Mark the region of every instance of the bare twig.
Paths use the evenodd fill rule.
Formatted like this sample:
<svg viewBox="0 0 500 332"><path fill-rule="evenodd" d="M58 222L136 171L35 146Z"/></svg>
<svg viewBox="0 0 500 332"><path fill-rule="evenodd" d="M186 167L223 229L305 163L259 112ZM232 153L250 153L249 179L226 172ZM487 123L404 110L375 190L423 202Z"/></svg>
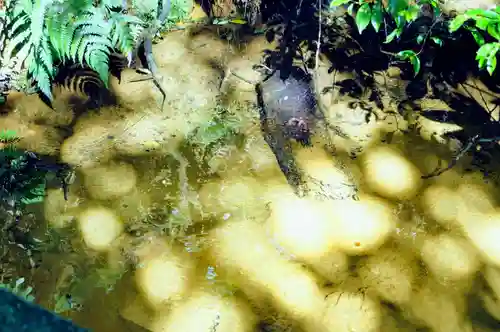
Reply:
<svg viewBox="0 0 500 332"><path fill-rule="evenodd" d="M438 168L434 171L428 175L424 175L420 178L425 179L426 179L438 176L449 170L454 167L461 158L479 141L479 135L476 135L470 139L469 140L466 146L460 150L458 154L452 159L446 168L442 169Z"/></svg>
<svg viewBox="0 0 500 332"><path fill-rule="evenodd" d="M158 69L153 56L153 51L152 46L154 37L159 30L158 28L154 28L154 31L149 31L148 35L144 36L139 45L144 45L144 55L146 59L146 64L149 72L142 72L150 76L144 79L132 80L128 82L136 82L148 80L153 80L154 84L160 91L163 97L161 107L163 111L166 98L166 93L162 86L160 82L160 78L158 74ZM162 11L158 14L158 19L160 22L160 28L164 26L168 18L170 12L171 4L171 0L164 0L162 3ZM151 28L146 30L152 30Z"/></svg>

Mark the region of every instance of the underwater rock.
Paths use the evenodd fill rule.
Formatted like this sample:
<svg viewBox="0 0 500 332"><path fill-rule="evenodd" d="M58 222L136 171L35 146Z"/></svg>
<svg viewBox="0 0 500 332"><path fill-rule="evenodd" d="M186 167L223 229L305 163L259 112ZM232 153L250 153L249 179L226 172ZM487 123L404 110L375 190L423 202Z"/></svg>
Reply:
<svg viewBox="0 0 500 332"><path fill-rule="evenodd" d="M295 187L298 187L302 181L294 158L292 152L291 138L305 145L310 145L311 128L313 124L313 116L315 113L317 104L311 87L305 77L302 77L298 74L293 73L286 80L282 80L280 76L280 72L276 71L273 75L269 77L262 82L257 84L256 89L260 112L262 130L266 141L272 150L281 169L290 184Z"/></svg>
<svg viewBox="0 0 500 332"><path fill-rule="evenodd" d="M260 115L271 131L280 130L287 138L291 138L305 143L309 142L310 131L312 123L312 117L315 113L317 104L313 91L306 77L301 77L300 74L293 74L285 80L281 79L279 71L276 71L273 75L257 85L257 92L259 101L263 114Z"/></svg>

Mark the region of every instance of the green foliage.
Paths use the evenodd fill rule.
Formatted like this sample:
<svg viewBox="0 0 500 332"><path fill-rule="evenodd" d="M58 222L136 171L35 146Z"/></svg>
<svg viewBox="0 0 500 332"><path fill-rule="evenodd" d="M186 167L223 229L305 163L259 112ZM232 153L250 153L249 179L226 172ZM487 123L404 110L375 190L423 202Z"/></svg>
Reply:
<svg viewBox="0 0 500 332"><path fill-rule="evenodd" d="M109 77L109 53L117 51L128 57L129 66L137 48L145 39L155 37L163 26L187 18L193 5L192 0L133 0L130 7L122 8L124 2L120 0L6 0L4 9L0 11L0 49L1 53L0 67L9 69L18 76L2 75L10 80L23 82L19 84L4 84L2 91L7 91L11 87L39 91L49 99L52 99L52 82L58 71L58 66L69 62L89 67L99 75L106 87Z"/></svg>
<svg viewBox="0 0 500 332"><path fill-rule="evenodd" d="M5 289L15 294L20 297L29 302L33 302L36 298L31 294L33 290L32 286L23 287L24 281L25 283L25 278L18 278L12 286L12 284L8 284L0 283L0 289Z"/></svg>
<svg viewBox="0 0 500 332"><path fill-rule="evenodd" d="M36 85L37 89L50 99L52 97L51 90L52 81L57 72L57 64L70 61L81 64L85 64L98 73L103 82L107 85L109 72L109 56L111 51L116 49L125 54L130 53L134 47L134 38L131 25L141 25L142 21L137 17L120 12L115 12L111 10L116 1L109 0L100 2L96 5L90 0L9 0L6 5L5 16L8 30L6 43L2 51L3 63L18 62L22 67L26 67L29 80Z"/></svg>
<svg viewBox="0 0 500 332"><path fill-rule="evenodd" d="M428 4L434 9L434 15L440 15L440 10L436 0L427 0L419 1L417 5L407 0L390 0L385 8L381 0L368 1L366 0L334 0L329 3L332 10L339 6L348 6L347 10L350 15L354 17L356 25L360 34L364 32L370 26L378 33L384 23L384 30L387 34L384 43L388 44L401 37L404 29L418 18L421 5ZM416 76L419 72L421 67L419 56L419 52L415 52L410 50L404 50L394 55L403 60L407 60L411 63ZM423 44L428 38L438 45L442 47L442 39L436 36L430 36L427 32L418 35L417 40L418 44ZM390 26L396 26L389 33ZM388 18L391 22L387 22L384 18Z"/></svg>
<svg viewBox="0 0 500 332"><path fill-rule="evenodd" d="M476 58L480 69L486 69L491 76L495 72L497 64L497 54L500 48L500 9L498 6L493 10L475 9L467 10L464 14L458 15L450 22L449 27L450 32L454 32L463 27L470 31L479 46L480 46L476 54ZM492 37L494 41L486 42L481 32L485 33Z"/></svg>
<svg viewBox="0 0 500 332"><path fill-rule="evenodd" d="M188 20L190 14L193 6L193 0L171 0L169 1L164 0L160 7L157 0L131 0L131 9L143 22L144 27L143 34L147 34L153 37L159 37L159 33L164 30L169 30L174 27L177 23ZM170 3L169 11L167 17L163 18L161 17L163 6L167 6L168 1Z"/></svg>
<svg viewBox="0 0 500 332"><path fill-rule="evenodd" d="M213 166L217 159L228 155L233 148L240 146L243 142L244 135L242 125L243 122L237 111L231 107L238 107L236 104L228 108L220 106L215 110L215 115L210 121L197 128L188 136L187 141L191 150L195 152L195 157L206 169L210 173L214 171Z"/></svg>
<svg viewBox="0 0 500 332"><path fill-rule="evenodd" d="M19 205L26 205L41 202L45 196L45 182L47 170L38 169L32 161L30 154L16 148L14 143L19 140L14 131L2 131L0 134L0 142L5 145L0 151L0 198L3 203Z"/></svg>
<svg viewBox="0 0 500 332"><path fill-rule="evenodd" d="M111 264L107 262L102 262L97 259L93 259L86 261L76 261L70 262L66 267L66 271L62 273L64 277L58 281L55 291L52 297L52 310L58 314L65 313L71 311L77 311L81 310L86 300L96 291L103 291L107 293L111 292L119 281L128 270L128 265L123 262L115 262Z"/></svg>
<svg viewBox="0 0 500 332"><path fill-rule="evenodd" d="M223 107L218 107L214 116L211 121L208 122L194 130L188 137L188 141L204 151L212 150L215 147L219 147L226 144L230 141L234 140L239 134L238 119L235 119L234 113Z"/></svg>
<svg viewBox="0 0 500 332"><path fill-rule="evenodd" d="M171 10L168 17L168 20L174 22L178 22L186 20L190 15L193 7L193 1L191 0L173 0L171 3Z"/></svg>
<svg viewBox="0 0 500 332"><path fill-rule="evenodd" d="M400 59L404 60L408 60L412 65L415 74L419 73L421 64L420 65L420 60L418 56L414 51L409 50L405 50L397 53L397 55Z"/></svg>
<svg viewBox="0 0 500 332"><path fill-rule="evenodd" d="M369 3L365 3L360 6L358 10L355 18L357 27L358 27L359 33L362 33L367 27L370 23L372 18L372 7ZM380 25L377 21L375 25L377 31Z"/></svg>

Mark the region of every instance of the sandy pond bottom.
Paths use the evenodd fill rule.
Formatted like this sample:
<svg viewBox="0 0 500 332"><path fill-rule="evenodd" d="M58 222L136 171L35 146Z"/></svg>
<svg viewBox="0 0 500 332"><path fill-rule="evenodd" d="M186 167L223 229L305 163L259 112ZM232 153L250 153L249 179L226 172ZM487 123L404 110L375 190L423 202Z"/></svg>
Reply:
<svg viewBox="0 0 500 332"><path fill-rule="evenodd" d="M329 104L329 118L343 124L352 140L339 139L326 130L316 135L313 148L294 147L294 154L312 192L301 199L289 187L259 129L255 108L243 106L252 99L252 88L242 82L230 80L225 104L221 105L218 88L223 76L210 66L210 61L219 61L229 68L245 71L260 59L261 39L236 52L223 42L205 37L187 38L181 33L158 44L159 63L169 95L165 111L157 110L158 94L148 83L113 84L123 106L107 108L85 115L76 124L74 134L63 141L54 127L71 121L68 109L49 110L30 97L16 97L9 100L13 111L3 118L2 125L18 131L25 139L20 143L35 151L57 155L78 169L67 203L59 190L50 190L41 210L59 250L44 254L41 266L34 272L33 283L40 303L70 316L78 324L99 331L181 331L185 332L292 331L370 332L381 331L496 331L500 317L500 213L495 198L499 189L485 181L479 173L463 173L459 166L437 178L424 181L419 176L433 170L438 161L437 148L422 137L394 135L391 145L380 141L391 128L391 123L356 123L351 119L342 120L342 114L358 112L339 102ZM226 107L237 138L204 150L217 131L207 124ZM198 135L196 149L184 142L202 127L206 135ZM322 144L332 139L337 149L335 156L325 151ZM206 151L204 168L199 165L200 151ZM53 294L72 294L65 303ZM56 229L64 235L55 240ZM68 301L76 307L67 309Z"/></svg>

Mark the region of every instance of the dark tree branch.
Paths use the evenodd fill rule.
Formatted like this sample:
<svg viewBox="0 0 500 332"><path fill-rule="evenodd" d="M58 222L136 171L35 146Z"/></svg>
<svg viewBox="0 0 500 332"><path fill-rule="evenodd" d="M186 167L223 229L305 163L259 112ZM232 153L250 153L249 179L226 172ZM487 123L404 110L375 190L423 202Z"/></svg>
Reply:
<svg viewBox="0 0 500 332"><path fill-rule="evenodd" d="M150 29L143 38L137 47L136 52L142 51L144 53L142 55L146 62L145 64L146 68L149 72L149 77L142 79L132 80L128 82L136 82L143 81L151 79L162 95L163 98L161 108L163 110L166 98L166 93L160 82L158 78L158 68L155 62L153 54L153 39L155 35L158 31L157 29ZM160 23L160 28L165 24L168 18L170 11L171 4L171 0L164 0L161 7L161 12L159 13L157 18Z"/></svg>

